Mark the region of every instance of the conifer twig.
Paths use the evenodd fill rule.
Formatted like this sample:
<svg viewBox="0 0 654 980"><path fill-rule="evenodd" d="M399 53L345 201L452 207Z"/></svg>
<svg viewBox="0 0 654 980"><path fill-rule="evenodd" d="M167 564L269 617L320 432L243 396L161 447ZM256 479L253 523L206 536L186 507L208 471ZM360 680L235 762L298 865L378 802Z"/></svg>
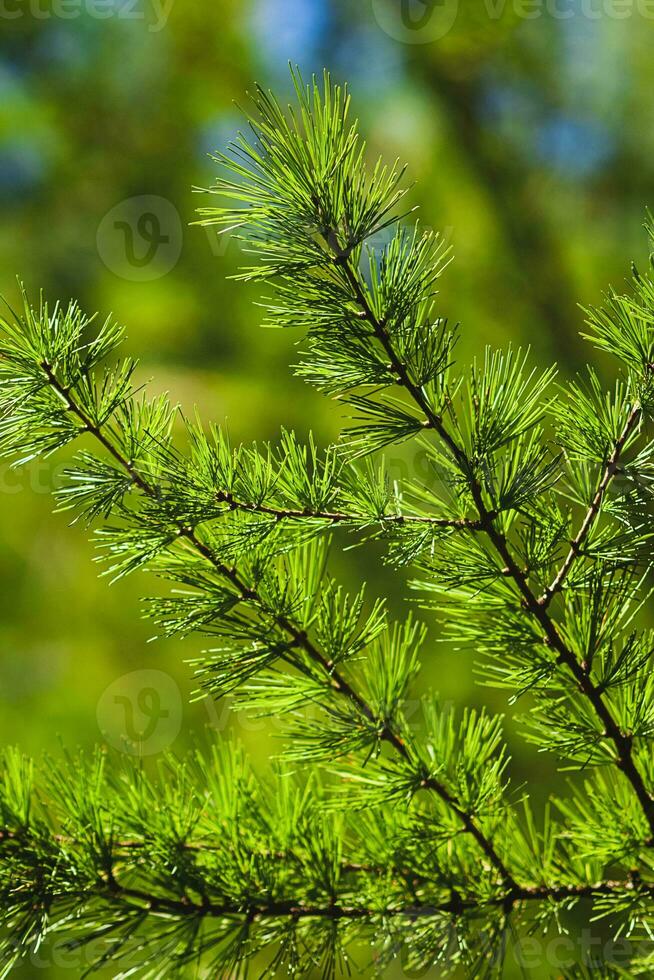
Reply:
<svg viewBox="0 0 654 980"><path fill-rule="evenodd" d="M337 251L334 256L335 263L342 269L362 312L385 351L397 376L399 384L406 389L425 416L426 426L434 430L443 441L466 477L483 528L503 562L507 574L516 584L521 594L524 607L540 624L544 631L544 642L558 654L559 662L568 667L583 694L587 697L604 728L605 737L610 738L617 750L616 764L631 784L648 822L650 833L648 844L654 845L654 799L646 788L642 775L633 758L633 741L631 736L624 734L608 708L599 689L560 634L546 607L531 590L526 575L513 558L506 537L494 524L494 518L484 502L482 488L464 452L447 429L442 418L432 408L424 391L412 381L404 365L398 356L383 322L377 318L366 296L357 271L353 267L349 255ZM617 459L627 438L640 417L640 412L634 411L620 439ZM617 465L617 461L608 466L597 508L599 506ZM584 535L592 523L595 512L594 508Z"/></svg>
<svg viewBox="0 0 654 980"><path fill-rule="evenodd" d="M640 422L642 415L642 410L640 404L636 403L632 409L621 433L616 441L603 473L597 490L587 511L577 534L570 544L570 548L564 561L551 583L545 590L539 600L540 604L546 608L556 593L560 591L573 565L582 552L583 545L591 530L600 512L605 495L620 466L622 453L631 434Z"/></svg>
<svg viewBox="0 0 654 980"><path fill-rule="evenodd" d="M221 491L215 495L217 502L228 504L228 510L237 510L269 516L279 521L286 520L296 521L317 520L334 524L345 523L378 523L391 525L418 524L436 527L477 531L483 530L481 521L462 518L439 518L426 515L402 514L385 514L375 518L365 515L353 513L316 510L310 508L298 509L279 507L264 504L250 503L237 500L231 492Z"/></svg>
<svg viewBox="0 0 654 980"><path fill-rule="evenodd" d="M253 918L312 918L353 919L395 916L415 919L445 914L456 917L468 912L481 912L485 908L499 907L507 912L520 903L590 899L602 896L638 895L654 898L654 887L632 876L624 880L606 879L591 883L520 886L515 883L507 883L507 890L480 900L463 897L454 891L449 901L377 908L354 905L348 906L335 901L325 905L279 900L245 902L214 902L204 895L202 902L195 902L187 896L181 899L122 884L116 876L115 862L109 872L94 885L78 892L75 897L84 900L98 897L117 902L138 902L148 913L217 918L241 917ZM0 829L0 844L9 847L9 856L18 845L31 847L30 836ZM339 869L344 873L361 873L375 876L387 872L389 868L378 868L346 863ZM116 841L114 847L130 850L147 846L147 841ZM58 846L70 847L76 842L61 835L54 835L53 839ZM420 880L420 876L411 871L403 873ZM197 849L206 851L206 844L197 844Z"/></svg>
<svg viewBox="0 0 654 980"><path fill-rule="evenodd" d="M122 885L112 877L107 883L85 893L89 897L102 897L112 901L135 901L149 913L217 918L244 917L248 919L284 918L369 919L396 917L415 919L447 915L455 918L467 912L481 912L484 908L495 907L508 911L519 902L562 901L573 899L588 899L609 895L633 895L635 891L645 897L654 897L654 886L635 885L629 881L604 880L590 885L519 887L484 901L465 900L456 894L447 901L436 904L389 906L380 908L341 905L337 903L309 905L288 901L261 903L230 903L194 902L190 899L176 899L147 892L141 889Z"/></svg>
<svg viewBox="0 0 654 980"><path fill-rule="evenodd" d="M51 365L44 362L41 366L49 384L63 400L69 410L83 423L84 429L94 437L128 473L137 487L148 497L156 500L160 496L158 489L139 473L131 461L127 460L99 426L94 423L72 397L71 392L60 383ZM301 649L324 671L333 689L348 698L369 721L377 721L370 706L314 645L305 631L294 624L284 614L274 613L274 618L278 625L290 638L293 644ZM490 840L479 827L472 814L465 811L442 783L431 776L422 780L421 787L434 792L452 811L460 820L465 831L472 836L493 867L498 871L504 884L512 889L518 886ZM180 527L180 535L245 597L257 603L262 603L259 594L244 582L236 569L219 561L208 546L197 535L193 527ZM410 754L400 735L385 723L378 736L389 743L406 761L410 761Z"/></svg>

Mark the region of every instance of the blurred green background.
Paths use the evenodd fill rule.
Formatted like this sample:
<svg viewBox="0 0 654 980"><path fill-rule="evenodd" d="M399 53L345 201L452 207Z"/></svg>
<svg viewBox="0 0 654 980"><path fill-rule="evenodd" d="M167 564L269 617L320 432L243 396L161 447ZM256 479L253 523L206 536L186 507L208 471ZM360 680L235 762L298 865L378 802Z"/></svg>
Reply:
<svg viewBox="0 0 654 980"><path fill-rule="evenodd" d="M236 105L253 79L287 92L289 58L307 74L329 67L337 80L348 80L371 154L407 160L423 223L444 231L457 257L442 283L442 312L464 326L459 355L467 359L486 342L529 344L537 362L558 361L564 375L576 371L587 354L578 336L583 316L576 304L596 302L606 285L624 278L630 257L643 257L642 215L654 188L654 10L644 0L462 3L415 0L222 0L214 5L188 0L0 0L0 292L15 301L19 274L32 294L78 301L127 323L130 351L140 359L139 373L191 412L228 424L233 440L274 438L281 424L326 442L339 434L341 411L291 375L297 335L261 329L257 287L229 281L242 259L238 243L189 225L203 199L190 189L212 182L211 150L223 149L240 124ZM122 737L154 725L154 736L142 744L148 756L170 747L181 751L199 729L235 727L263 765L274 750L274 731L234 717L226 705L191 704L192 670L184 664L205 646L200 638L147 644L153 628L140 618L140 598L152 585L138 576L110 588L98 576L87 534L53 513L49 490L61 478L61 459L16 473L0 463L0 728L3 742L17 743L38 757L64 744L120 743ZM506 710L505 697L474 685L471 656L438 645L435 625L424 658L424 687L436 686L445 697ZM404 583L359 548L336 561L353 585L364 577L401 612ZM558 780L553 762L532 752L516 735L510 713L507 722L517 783L527 778L541 796ZM420 456L392 453L392 474L419 473ZM81 975L80 963L61 954L62 975ZM115 707L115 692L133 700L133 718ZM45 961L25 968L38 976L61 975Z"/></svg>

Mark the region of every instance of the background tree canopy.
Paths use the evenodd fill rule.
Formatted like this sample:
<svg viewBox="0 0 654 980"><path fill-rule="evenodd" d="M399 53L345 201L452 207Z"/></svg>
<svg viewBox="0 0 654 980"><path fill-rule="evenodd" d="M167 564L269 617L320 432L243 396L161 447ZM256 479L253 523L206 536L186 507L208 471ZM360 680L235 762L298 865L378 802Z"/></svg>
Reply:
<svg viewBox="0 0 654 980"><path fill-rule="evenodd" d="M254 78L285 92L288 58L300 64L306 76L328 65L337 80L347 79L373 155L408 159L423 224L445 231L457 257L441 284L444 311L464 324L458 355L467 360L484 342L530 344L537 363L558 362L563 375L575 373L585 357L578 334L583 318L576 302L596 303L607 281L621 285L627 256L642 254L644 206L652 203L652 20L645 5L579 2L552 8L517 4L445 5L429 18L418 1L396 7L372 0L356 5L324 0L225 0L215 7L193 2L114 7L13 1L0 10L0 172L2 293L15 302L17 272L34 295L41 285L49 299L76 297L83 308L109 310L128 327L130 351L139 358L138 378L151 377L190 413L227 421L233 440L276 438L280 425L330 442L341 425L339 410L286 369L297 357L292 332L260 330L259 287L229 282L243 257L237 242L188 225L202 201L190 188L209 184L215 168L206 154L223 149L240 125L237 101ZM110 590L92 574L92 548L83 534L70 534L63 515L53 515L49 492L61 476L60 459L15 473L2 463L0 523L2 737L35 755L58 752L57 735L67 744L119 743L124 736L141 733L145 754L184 747L202 726L235 731L262 765L276 748L274 725L252 723L221 705L188 702L195 684L186 661L199 655L202 639L169 639L147 646L153 626L136 618L143 583L127 578ZM422 675L444 698L503 711L507 698L474 684L471 657L446 655L433 621ZM390 608L401 612L402 579L353 550L342 561L342 573L354 586L367 577L371 594L388 595ZM512 737L510 712L507 725L516 781L529 773L532 792L564 783L551 760ZM43 977L81 974L73 954L43 956ZM418 452L392 450L395 474L420 477L426 464Z"/></svg>

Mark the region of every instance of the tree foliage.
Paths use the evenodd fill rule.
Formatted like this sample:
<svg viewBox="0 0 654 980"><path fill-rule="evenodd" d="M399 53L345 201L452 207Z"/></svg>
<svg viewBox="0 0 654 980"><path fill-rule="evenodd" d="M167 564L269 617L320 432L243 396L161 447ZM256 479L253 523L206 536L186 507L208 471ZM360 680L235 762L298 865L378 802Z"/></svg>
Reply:
<svg viewBox="0 0 654 980"><path fill-rule="evenodd" d="M287 110L269 93L256 89L246 131L218 161L217 205L201 209L201 220L241 235L253 259L240 277L265 282L268 323L306 330L299 375L348 406L352 419L338 444L323 451L285 431L276 445L231 445L223 430L184 419L185 439L174 437L175 406L133 388L134 361L118 359L123 332L109 319L99 326L77 307L29 303L3 317L0 344L0 439L3 453L20 463L83 443L57 494L59 509L94 527L99 559L112 580L144 568L170 583L170 592L146 600L146 610L162 635L206 634L212 644L195 668L199 688L215 699L231 692L244 710L285 718L288 745L273 775L260 783L233 742L185 760L165 759L156 774L103 754L48 763L40 773L15 751L6 753L0 791L0 884L4 973L51 936L99 951L92 966L110 965L116 976L264 972L341 974L354 962L381 970L399 954L409 969L462 966L468 976L501 974L506 946L519 931L563 930L570 908L629 940L629 963L592 963L596 975L649 975L654 965L654 806L652 638L640 612L650 593L654 385L654 279L636 268L628 294L609 293L603 308L587 310L587 338L617 360L618 380L607 390L595 372L557 388L554 370L538 373L524 351L486 349L469 367L455 361L456 330L442 314L436 286L449 257L437 235L404 227L404 171L397 165L369 165L344 89L294 76L297 104ZM389 562L414 568L417 594L441 612L447 639L476 653L484 683L499 685L523 707L522 734L584 777L538 821L530 810L527 787L514 785L500 718L425 698L420 724L409 716L427 632L414 617L392 623L381 599L347 592L330 574L329 551L336 526L359 542L381 539ZM414 439L426 453L433 481L390 485L379 449ZM391 239L381 250L369 244L383 229ZM588 964L576 962L566 975L583 976Z"/></svg>

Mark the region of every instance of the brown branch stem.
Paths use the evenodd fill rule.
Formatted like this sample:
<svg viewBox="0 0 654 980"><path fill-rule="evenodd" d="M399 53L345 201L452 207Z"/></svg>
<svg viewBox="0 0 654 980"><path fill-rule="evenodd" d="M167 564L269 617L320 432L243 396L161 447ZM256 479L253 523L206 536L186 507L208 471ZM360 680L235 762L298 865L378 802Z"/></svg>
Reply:
<svg viewBox="0 0 654 980"><path fill-rule="evenodd" d="M328 904L324 905L308 905L293 900L256 904L244 907L236 903L198 903L154 896L135 888L125 888L115 883L113 893L142 901L153 912L158 912L217 917L245 916L251 919L275 917L347 919L372 919L390 917L421 918L447 914L455 917L470 911L478 911L488 907L501 908L507 912L522 902L541 901L563 902L569 900L591 899L601 896L639 893L654 898L654 885L646 885L640 882L605 880L593 884L542 886L523 888L518 887L482 902L463 898L456 894L444 902L388 907L380 909L353 905Z"/></svg>
<svg viewBox="0 0 654 980"><path fill-rule="evenodd" d="M217 502L228 504L228 510L238 510L270 516L277 520L318 520L334 523L354 523L409 524L413 523L445 528L473 530L482 530L481 522L464 518L457 519L439 518L423 515L399 514L384 514L373 518L367 515L340 512L277 507L260 503L250 503L237 500L230 492L222 491L216 494Z"/></svg>
<svg viewBox="0 0 654 980"><path fill-rule="evenodd" d="M151 893L142 888L124 886L111 874L107 880L101 879L96 886L75 894L79 900L105 899L114 902L123 902L155 915L207 918L221 918L242 917L250 921L272 918L306 919L319 918L334 920L374 920L392 917L419 919L446 915L456 919L467 912L479 912L489 908L501 908L506 914L521 903L539 901L565 902L611 895L631 895L637 892L649 898L654 898L654 885L628 880L603 880L592 884L542 885L526 888L516 886L502 894L483 901L465 898L453 889L449 899L441 902L416 903L375 908L331 901L326 904L308 903L295 900L275 900L255 902L211 901L206 897L201 902Z"/></svg>

